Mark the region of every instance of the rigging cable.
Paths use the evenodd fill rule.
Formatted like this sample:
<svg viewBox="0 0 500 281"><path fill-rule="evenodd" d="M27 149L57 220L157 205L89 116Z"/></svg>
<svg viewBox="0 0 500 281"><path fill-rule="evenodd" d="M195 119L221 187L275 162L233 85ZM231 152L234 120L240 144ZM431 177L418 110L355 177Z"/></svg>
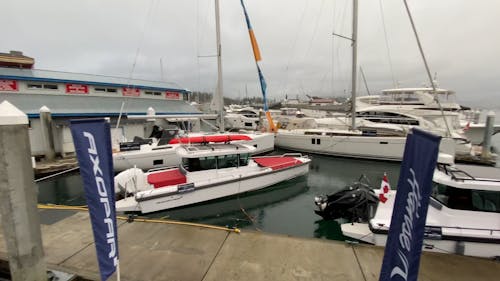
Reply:
<svg viewBox="0 0 500 281"><path fill-rule="evenodd" d="M129 88L131 80L132 80L133 73L135 69L140 51L143 42L145 37L146 32L146 28L151 21L151 15L153 8L152 10L154 0L150 0L149 6L148 9L146 16L146 20L144 22L141 39L140 39L138 47L137 47L135 56L132 67L127 80L127 89ZM123 114L124 107L127 103L128 99L127 95L121 105L120 111L116 125L115 129L118 129L120 124L121 118Z"/></svg>
<svg viewBox="0 0 500 281"><path fill-rule="evenodd" d="M393 87L396 88L397 88L397 83L394 74L391 56L390 53L390 51L388 39L386 28L384 11L383 9L382 0L379 0L379 4L381 15L383 29L386 46L387 54L391 75L391 76L393 83Z"/></svg>
<svg viewBox="0 0 500 281"><path fill-rule="evenodd" d="M294 30L297 30L292 46L292 51L286 66L285 69L285 74L284 89L285 93L287 93L288 83L289 69L292 58L293 60L298 39L299 31L304 19L305 13L308 8L308 1L306 1L306 4L302 12L298 28Z"/></svg>
<svg viewBox="0 0 500 281"><path fill-rule="evenodd" d="M450 128L448 124L448 122L444 114L444 112L438 97L437 95L436 86L433 80L423 49L419 39L413 19L406 0L403 0L410 20L411 25L413 29L419 49L424 63L427 74L431 84L432 90L433 88L434 99L438 105L440 110L443 117L444 122L446 126L448 136L452 136Z"/></svg>

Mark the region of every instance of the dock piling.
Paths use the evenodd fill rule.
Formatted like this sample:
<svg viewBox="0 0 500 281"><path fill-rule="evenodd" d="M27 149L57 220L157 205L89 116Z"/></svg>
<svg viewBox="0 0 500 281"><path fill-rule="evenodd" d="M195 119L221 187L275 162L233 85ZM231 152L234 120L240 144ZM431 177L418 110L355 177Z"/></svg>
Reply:
<svg viewBox="0 0 500 281"><path fill-rule="evenodd" d="M0 103L0 179L0 212L7 251L11 276L11 280L47 280L46 266L44 260L39 214L37 208L37 196L34 181L34 174L32 166L30 144L28 134L28 116L7 101Z"/></svg>
<svg viewBox="0 0 500 281"><path fill-rule="evenodd" d="M495 117L495 113L491 110L487 115L486 120L486 124L483 142L482 146L482 150L481 157L485 159L487 159L491 157L491 139L493 132L494 123Z"/></svg>
<svg viewBox="0 0 500 281"><path fill-rule="evenodd" d="M51 162L55 160L55 155L54 140L52 126L52 121L51 112L49 108L45 106L42 106L39 111L40 111L40 117L42 134L45 146L45 158L47 162Z"/></svg>

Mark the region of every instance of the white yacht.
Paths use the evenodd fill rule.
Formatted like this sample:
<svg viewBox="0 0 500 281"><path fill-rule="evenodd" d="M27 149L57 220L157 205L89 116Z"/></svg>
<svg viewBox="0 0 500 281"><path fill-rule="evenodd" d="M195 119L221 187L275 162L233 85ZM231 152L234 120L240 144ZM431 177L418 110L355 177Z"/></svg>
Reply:
<svg viewBox="0 0 500 281"><path fill-rule="evenodd" d="M288 154L273 156L266 156L249 158L249 154L255 150L253 146L238 144L201 144L197 145L183 145L176 151L182 159L182 163L178 168L164 169L144 173L141 169L133 168L122 172L115 177L115 190L117 194L121 194L126 197L116 202L116 211L121 212L133 212L148 213L175 208L198 203L260 189L304 175L308 172L311 159L299 154Z"/></svg>
<svg viewBox="0 0 500 281"><path fill-rule="evenodd" d="M239 108L233 106L227 109L224 118L225 129L230 130L237 129L237 130L241 129L248 130L258 130L259 126L259 110L255 109L251 107L243 107Z"/></svg>
<svg viewBox="0 0 500 281"><path fill-rule="evenodd" d="M415 115L421 114L428 115L432 115L436 116L443 110L445 115L450 116L455 113L457 120L451 120L448 122L458 129L464 129L463 132L466 138L474 144L479 144L483 141L485 128L485 123L479 123L479 112L472 111L469 107L460 105L457 101L455 92L444 89L436 89L434 96L432 88L423 87L421 88L401 88L382 90L380 95L363 96L356 98L356 110L359 112L368 112L378 108L381 109L414 114ZM493 134L500 132L500 125L495 125ZM435 99L439 100L439 104Z"/></svg>
<svg viewBox="0 0 500 281"><path fill-rule="evenodd" d="M454 165L449 163L439 163L434 173L432 190L427 217L423 250L491 258L500 256L500 169L492 167L465 165ZM388 200L384 203L379 203L374 217L367 223L347 223L341 225L343 235L369 243L381 246L385 245L392 215L396 192L393 190L389 192ZM381 190L374 190L377 195Z"/></svg>

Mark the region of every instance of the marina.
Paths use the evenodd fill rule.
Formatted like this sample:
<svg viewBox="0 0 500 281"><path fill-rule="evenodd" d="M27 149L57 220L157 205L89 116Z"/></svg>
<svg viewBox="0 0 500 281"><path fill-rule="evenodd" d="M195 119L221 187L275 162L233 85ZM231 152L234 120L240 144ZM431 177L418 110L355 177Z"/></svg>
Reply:
<svg viewBox="0 0 500 281"><path fill-rule="evenodd" d="M58 37L63 33L70 49L44 45L46 40L37 40L36 48L16 37L0 55L0 281L157 280L496 280L500 273L500 164L498 158L500 125L495 124L500 108L496 98L497 80L488 78L499 66L493 62L496 38L489 38L477 57L484 60L476 66L460 50L475 50L463 40L443 53L445 45L468 32L456 33L444 22L449 13L475 8L466 3L448 7L441 17L422 13L422 4L402 2L404 9L370 1L298 1L285 4L236 1L230 2L193 0L166 6L158 0L140 4L123 2L118 11L124 18L100 14L110 10L106 5L92 10L96 22L85 21L84 42L63 31L67 25L51 28ZM80 7L68 26L75 27L87 7ZM103 38L93 36L105 28L114 31ZM108 27L111 21L126 32L126 36ZM380 13L382 30L373 22L375 12ZM433 38L450 33L441 45ZM99 22L100 17L112 20L105 24ZM385 40L385 52L377 45ZM394 31L397 40L387 38ZM452 63L463 57L460 65Z"/></svg>

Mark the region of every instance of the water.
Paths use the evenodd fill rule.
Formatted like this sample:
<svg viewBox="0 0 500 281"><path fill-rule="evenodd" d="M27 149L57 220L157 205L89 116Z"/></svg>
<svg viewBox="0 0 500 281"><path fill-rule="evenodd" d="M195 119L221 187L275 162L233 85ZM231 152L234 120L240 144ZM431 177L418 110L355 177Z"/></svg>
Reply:
<svg viewBox="0 0 500 281"><path fill-rule="evenodd" d="M314 213L315 206L313 200L316 195L333 193L356 180L364 173L374 187L379 187L385 171L393 189L397 184L400 167L399 163L329 157L317 155L313 155L309 174L290 181L284 182L260 191L179 209L151 214L147 217L159 218L159 217L185 221L240 228L303 237L343 240L338 222L334 221L325 221ZM39 202L67 205L85 205L82 182L79 174L72 174L39 184ZM500 134L493 137L493 143L496 147L500 147ZM277 150L277 154L285 152Z"/></svg>

